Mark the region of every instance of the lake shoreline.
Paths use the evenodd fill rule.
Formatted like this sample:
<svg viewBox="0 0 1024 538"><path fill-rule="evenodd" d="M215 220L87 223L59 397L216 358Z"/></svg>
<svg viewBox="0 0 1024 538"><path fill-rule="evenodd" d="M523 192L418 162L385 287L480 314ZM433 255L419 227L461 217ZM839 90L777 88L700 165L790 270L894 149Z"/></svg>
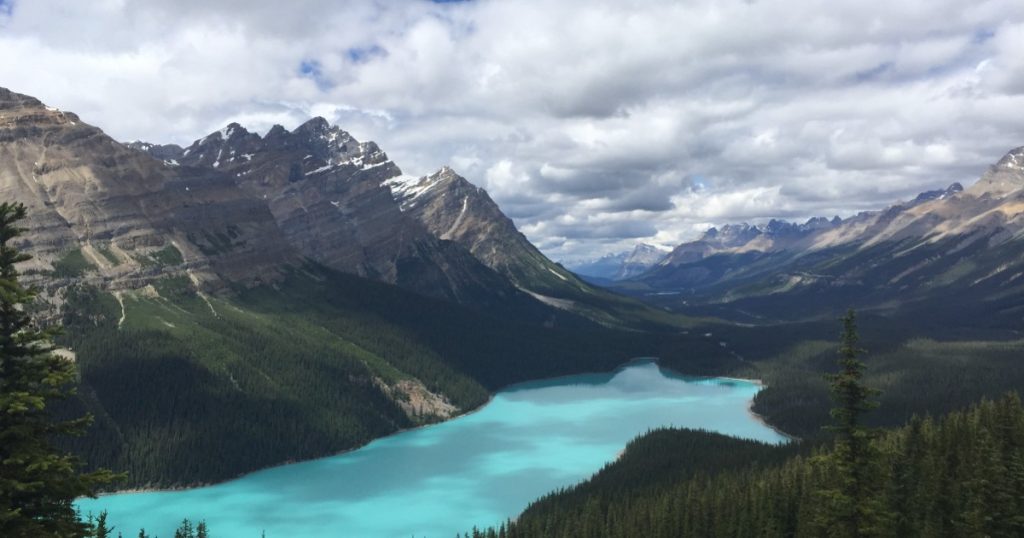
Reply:
<svg viewBox="0 0 1024 538"><path fill-rule="evenodd" d="M399 429L385 435L370 440L358 446L331 453L300 460L291 460L245 472L228 479L212 482L205 482L192 485L161 488L134 488L97 493L96 499L107 496L153 493L163 493L178 492L218 485L241 479L252 474L280 467L311 461L318 459L340 456L362 449L375 442L399 434L440 425L455 419L471 415L481 410L493 400L495 394L490 394L486 400L478 406L465 412L450 416L446 419L437 422ZM91 497L80 497L75 500L86 499Z"/></svg>
<svg viewBox="0 0 1024 538"><path fill-rule="evenodd" d="M656 364L660 368L683 378L700 379L719 379L752 383L764 388L768 385L759 379L709 375L691 375L663 365L659 357L643 356L629 359L610 371L581 372L518 382L507 385L488 395L487 399L478 406L438 422L399 429L380 437L374 438L360 445L339 451L303 459L287 461L254 469L224 480L198 483L184 486L131 488L127 489L101 492L95 498L117 495L125 495L155 493L169 493L209 487L241 479L250 475L279 467L343 455L362 449L377 441L411 431L438 426L455 419L468 416L478 412L492 402L496 394L504 391L515 390L515 387L541 381L550 381L582 375L607 374L615 374L633 365L648 362ZM759 422L790 441L800 441L800 438L791 435L774 426L764 417L753 410L753 398L747 406L747 412ZM91 497L81 497L75 500L86 499Z"/></svg>

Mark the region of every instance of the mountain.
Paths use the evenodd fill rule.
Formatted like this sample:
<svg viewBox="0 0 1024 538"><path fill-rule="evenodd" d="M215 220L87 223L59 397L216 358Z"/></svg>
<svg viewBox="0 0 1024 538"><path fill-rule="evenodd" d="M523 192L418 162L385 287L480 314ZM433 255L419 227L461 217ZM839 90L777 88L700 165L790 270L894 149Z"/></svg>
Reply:
<svg viewBox="0 0 1024 538"><path fill-rule="evenodd" d="M463 247L484 264L506 277L518 287L536 295L551 296L565 296L589 290L589 286L578 280L573 274L544 256L515 226L483 189L472 184L449 167L445 167L433 174L418 178L398 175L386 182L403 212L424 225L434 236L443 241L451 241Z"/></svg>
<svg viewBox="0 0 1024 538"><path fill-rule="evenodd" d="M627 279L636 276L645 272L662 261L667 255L667 251L655 246L641 243L635 246L632 252L629 253L623 261L621 266L614 277L617 280Z"/></svg>
<svg viewBox="0 0 1024 538"><path fill-rule="evenodd" d="M792 319L830 315L848 306L885 312L911 312L926 308L934 317L942 313L974 322L1008 323L1016 310L1011 304L1024 290L1020 277L1024 272L1024 166L1024 148L1017 148L993 165L978 182L966 189L959 184L923 194L880 211L864 212L846 219L813 219L802 224L773 221L763 226L735 225L710 230L699 240L680 245L654 269L621 286L660 305L692 310L720 312L726 306L761 318Z"/></svg>
<svg viewBox="0 0 1024 538"><path fill-rule="evenodd" d="M509 282L484 266L465 249L435 237L416 220L403 213L385 183L402 172L374 142L358 142L350 134L318 117L308 121L292 131L276 125L264 137L233 123L175 152L174 147L138 143L137 148L165 161L182 167L216 171L232 177L239 189L266 204L284 237L301 255L333 269L397 285L428 295L469 303L486 303L513 298L518 293Z"/></svg>
<svg viewBox="0 0 1024 538"><path fill-rule="evenodd" d="M149 143L140 141L135 141L130 143L124 144L129 148L146 153L160 160L169 165L179 165L177 159L180 158L184 150L179 146L175 144L162 145Z"/></svg>
<svg viewBox="0 0 1024 538"><path fill-rule="evenodd" d="M52 271L59 277L84 277L84 281L111 289L139 287L164 274L180 274L214 289L233 283L251 285L276 279L285 267L301 262L298 252L285 241L264 203L236 187L231 177L215 171L172 167L121 145L96 128L82 122L75 114L46 106L35 99L0 88L0 183L5 199L24 202L30 211L25 245L36 258L23 271L30 277Z"/></svg>
<svg viewBox="0 0 1024 538"><path fill-rule="evenodd" d="M569 267L573 272L584 277L590 277L599 281L616 280L626 279L639 275L664 260L668 252L656 246L642 243L636 245L632 251L606 255L596 260L580 263Z"/></svg>
<svg viewBox="0 0 1024 538"><path fill-rule="evenodd" d="M794 245L800 240L816 232L838 226L841 222L838 216L830 220L820 217L815 217L802 224L773 219L764 225L752 225L745 223L724 225L720 229L713 227L706 231L699 240L679 245L655 265L666 266L676 266L700 260L713 254L728 252L734 253L748 251L770 251L783 250Z"/></svg>
<svg viewBox="0 0 1024 538"><path fill-rule="evenodd" d="M629 256L630 252L620 252L616 253L607 254L599 258L575 263L568 266L570 270L582 277L587 278L599 283L614 280L616 276L621 270L624 263Z"/></svg>
<svg viewBox="0 0 1024 538"><path fill-rule="evenodd" d="M608 324L669 327L681 318L583 284L535 250L483 192L449 172L437 175L436 193L460 194L467 211L456 227L442 200L424 196L421 208L403 207L403 195L391 180L402 177L399 169L373 142L360 142L318 117L291 131L276 127L262 137L234 123L183 148L142 143L121 144L73 114L7 90L0 90L0 184L5 200L26 203L30 217L18 246L35 258L19 266L23 279L42 287L39 315L47 323L59 322L66 330L58 339L62 355L76 361L80 375L78 396L64 404L97 419L88 436L67 446L95 465L129 472L128 486L165 486L211 482L278 463L336 453L397 430L448 418L483 404L492 390L518 381L613 367L629 356L658 354L682 360L690 340L707 368L720 368L724 358L710 343L669 330L656 334L609 329Z"/></svg>

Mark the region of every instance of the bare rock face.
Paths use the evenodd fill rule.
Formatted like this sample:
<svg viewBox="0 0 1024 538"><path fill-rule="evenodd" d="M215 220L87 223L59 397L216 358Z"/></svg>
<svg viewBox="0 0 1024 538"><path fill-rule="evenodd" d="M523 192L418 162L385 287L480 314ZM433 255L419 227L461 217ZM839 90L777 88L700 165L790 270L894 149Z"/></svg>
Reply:
<svg viewBox="0 0 1024 538"><path fill-rule="evenodd" d="M484 264L511 280L517 287L541 295L565 296L580 292L587 287L573 274L544 256L516 227L482 188L477 187L447 166L433 174L422 177L396 176L385 182L404 212L421 223L438 239L458 243Z"/></svg>
<svg viewBox="0 0 1024 538"><path fill-rule="evenodd" d="M655 246L641 243L636 245L634 248L623 261L621 266L615 276L616 281L630 278L642 274L665 259L669 253Z"/></svg>
<svg viewBox="0 0 1024 538"><path fill-rule="evenodd" d="M197 284L210 288L274 281L292 267L312 261L336 270L394 284L431 296L480 305L510 300L532 302L523 292L564 295L588 290L574 275L547 259L520 234L485 192L447 169L422 180L432 186L410 204L402 187L410 181L374 142L361 142L322 118L313 118L292 131L276 125L263 137L234 123L185 147L138 142L120 144L72 114L44 106L38 100L2 89L0 104L0 184L7 198L29 204L32 232L25 243L37 257L27 270L76 277L110 288L142 287L167 274L187 275Z"/></svg>
<svg viewBox="0 0 1024 538"><path fill-rule="evenodd" d="M19 201L28 205L30 218L24 246L36 257L25 270L29 273L53 270L62 259L73 259L83 278L108 287L140 287L166 273L188 274L194 281L216 287L232 282L250 284L273 279L283 264L300 261L278 230L272 216L263 203L235 186L231 178L221 173L171 166L120 144L72 114L45 106L36 99L0 88L0 188L4 200Z"/></svg>
<svg viewBox="0 0 1024 538"><path fill-rule="evenodd" d="M161 145L139 141L135 141L130 143L125 144L128 148L146 153L162 161L166 164L174 166L178 165L177 159L181 156L183 149L179 146L175 144Z"/></svg>
<svg viewBox="0 0 1024 538"><path fill-rule="evenodd" d="M288 243L303 256L334 269L406 287L425 294L465 302L484 302L518 293L506 280L479 262L470 252L430 233L418 220L403 212L385 183L402 172L374 142L358 142L348 133L320 118L311 119L291 132L277 125L263 137L234 123L197 141L177 154L164 155L181 166L227 174L242 191L264 202Z"/></svg>
<svg viewBox="0 0 1024 538"><path fill-rule="evenodd" d="M1018 147L1007 154L984 174L979 181L970 187L966 192L975 196L982 196L999 197L1020 191L1024 186L1024 147Z"/></svg>

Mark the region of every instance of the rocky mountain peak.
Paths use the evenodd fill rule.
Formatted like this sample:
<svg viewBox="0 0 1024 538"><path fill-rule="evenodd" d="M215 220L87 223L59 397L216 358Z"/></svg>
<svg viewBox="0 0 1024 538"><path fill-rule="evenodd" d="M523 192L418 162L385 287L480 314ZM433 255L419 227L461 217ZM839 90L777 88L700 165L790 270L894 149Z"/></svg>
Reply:
<svg viewBox="0 0 1024 538"><path fill-rule="evenodd" d="M622 261L620 267L614 276L614 279L621 280L634 277L643 273L663 260L669 255L669 252L656 246L644 243L638 243L628 255Z"/></svg>
<svg viewBox="0 0 1024 538"><path fill-rule="evenodd" d="M738 246L746 243L762 233L758 227L747 223L740 223L738 224L728 224L724 225L719 228L711 228L703 235L702 240L715 243L721 246L726 247Z"/></svg>
<svg viewBox="0 0 1024 538"><path fill-rule="evenodd" d="M385 183L404 211L410 210L419 202L421 197L429 193L445 192L455 197L477 196L481 194L486 196L484 189L477 187L446 165L432 174L420 177L408 176L396 176ZM493 204L488 196L487 202Z"/></svg>
<svg viewBox="0 0 1024 538"><path fill-rule="evenodd" d="M178 165L184 149L175 144L161 145L137 140L137 141L124 144L130 148L148 154L153 157L162 161L166 164L174 166Z"/></svg>
<svg viewBox="0 0 1024 538"><path fill-rule="evenodd" d="M625 259L626 264L636 264L646 266L651 266L661 261L668 253L668 251L657 246L644 243L638 243L628 255Z"/></svg>
<svg viewBox="0 0 1024 538"><path fill-rule="evenodd" d="M831 228L839 224L842 220L837 216L831 220L824 217L812 217L805 222L802 227L808 230L815 230Z"/></svg>
<svg viewBox="0 0 1024 538"><path fill-rule="evenodd" d="M290 132L285 128L278 124L274 124L268 131L265 137L266 140L271 140L280 139L286 137Z"/></svg>
<svg viewBox="0 0 1024 538"><path fill-rule="evenodd" d="M240 191L227 176L218 172L166 166L152 156L175 156L182 148L137 142L127 146L117 142L97 128L80 121L76 114L46 106L36 99L3 90L0 98L5 104L0 110L0 186L8 199L25 203L30 213L28 238L33 252L32 269L47 272L68 255L84 259L81 275L97 285L135 288L167 275L187 275L192 282L219 288L229 282L252 282L276 278L278 265L296 257L280 235L268 210L257 200ZM159 263L160 253L169 253L173 262Z"/></svg>
<svg viewBox="0 0 1024 538"><path fill-rule="evenodd" d="M81 122L78 116L73 113L63 111L53 107L47 106L36 98L14 92L4 88L0 88L0 126L5 132L5 137L9 139L26 136L34 136L44 131L58 130L69 127L73 127L80 131L84 130L99 131Z"/></svg>
<svg viewBox="0 0 1024 538"><path fill-rule="evenodd" d="M979 181L966 190L967 193L977 196L989 195L995 197L1001 197L1024 188L1024 147L1018 147L1009 152L986 172Z"/></svg>
<svg viewBox="0 0 1024 538"><path fill-rule="evenodd" d="M386 154L373 142L360 143L347 132L331 124L321 116L307 121L292 131L275 124L264 137L249 131L238 123L233 123L196 141L182 152L177 160L184 164L232 170L236 175L252 173L240 168L251 168L253 162L273 161L279 165L285 162L289 181L294 182L313 174L321 174L346 166L361 168L373 167L391 163ZM400 172L392 165L386 175L390 177Z"/></svg>
<svg viewBox="0 0 1024 538"><path fill-rule="evenodd" d="M1006 154L995 166L995 168L1003 168L1013 170L1024 170L1024 146L1013 149Z"/></svg>
<svg viewBox="0 0 1024 538"><path fill-rule="evenodd" d="M295 129L295 134L305 133L316 134L323 134L330 130L332 127L328 121L321 116L317 116L308 120Z"/></svg>
<svg viewBox="0 0 1024 538"><path fill-rule="evenodd" d="M14 92L6 88L0 87L0 109L5 109L27 107L37 107L41 108L45 105L36 98Z"/></svg>
<svg viewBox="0 0 1024 538"><path fill-rule="evenodd" d="M914 200L910 202L909 206L917 205L926 202L934 200L945 199L964 191L963 187L960 183L956 182L945 189L939 189L920 193Z"/></svg>
<svg viewBox="0 0 1024 538"><path fill-rule="evenodd" d="M576 263L570 267L573 272L587 277L611 280L621 280L631 278L641 274L663 261L669 255L669 251L657 246L644 243L637 243L632 250L607 254L597 259L589 260Z"/></svg>
<svg viewBox="0 0 1024 538"><path fill-rule="evenodd" d="M249 131L237 122L231 122L223 129L216 133L224 140L229 140L250 134Z"/></svg>

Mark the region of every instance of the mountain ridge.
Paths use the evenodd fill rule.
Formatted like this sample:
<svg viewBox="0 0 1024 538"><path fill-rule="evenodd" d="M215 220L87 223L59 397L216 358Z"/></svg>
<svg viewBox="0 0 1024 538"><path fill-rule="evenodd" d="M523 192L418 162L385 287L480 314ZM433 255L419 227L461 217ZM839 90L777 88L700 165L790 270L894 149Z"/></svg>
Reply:
<svg viewBox="0 0 1024 538"><path fill-rule="evenodd" d="M640 274L661 262L672 252L657 246L644 243L637 243L632 250L609 254L595 260L580 262L570 265L572 271L586 278L591 278L599 281L627 279Z"/></svg>
<svg viewBox="0 0 1024 538"><path fill-rule="evenodd" d="M965 190L959 182L877 211L863 212L845 219L812 219L803 224L774 221L762 226L730 225L709 232L700 239L677 246L666 261L630 281L616 284L616 290L632 293L658 305L685 311L699 305L717 305L753 312L771 317L836 315L827 305L843 304L859 308L893 310L934 307L944 297L956 296L984 311L985 305L1024 293L1017 285L1024 270L1021 254L1024 223L1024 148L1016 148L987 169L980 180Z"/></svg>

